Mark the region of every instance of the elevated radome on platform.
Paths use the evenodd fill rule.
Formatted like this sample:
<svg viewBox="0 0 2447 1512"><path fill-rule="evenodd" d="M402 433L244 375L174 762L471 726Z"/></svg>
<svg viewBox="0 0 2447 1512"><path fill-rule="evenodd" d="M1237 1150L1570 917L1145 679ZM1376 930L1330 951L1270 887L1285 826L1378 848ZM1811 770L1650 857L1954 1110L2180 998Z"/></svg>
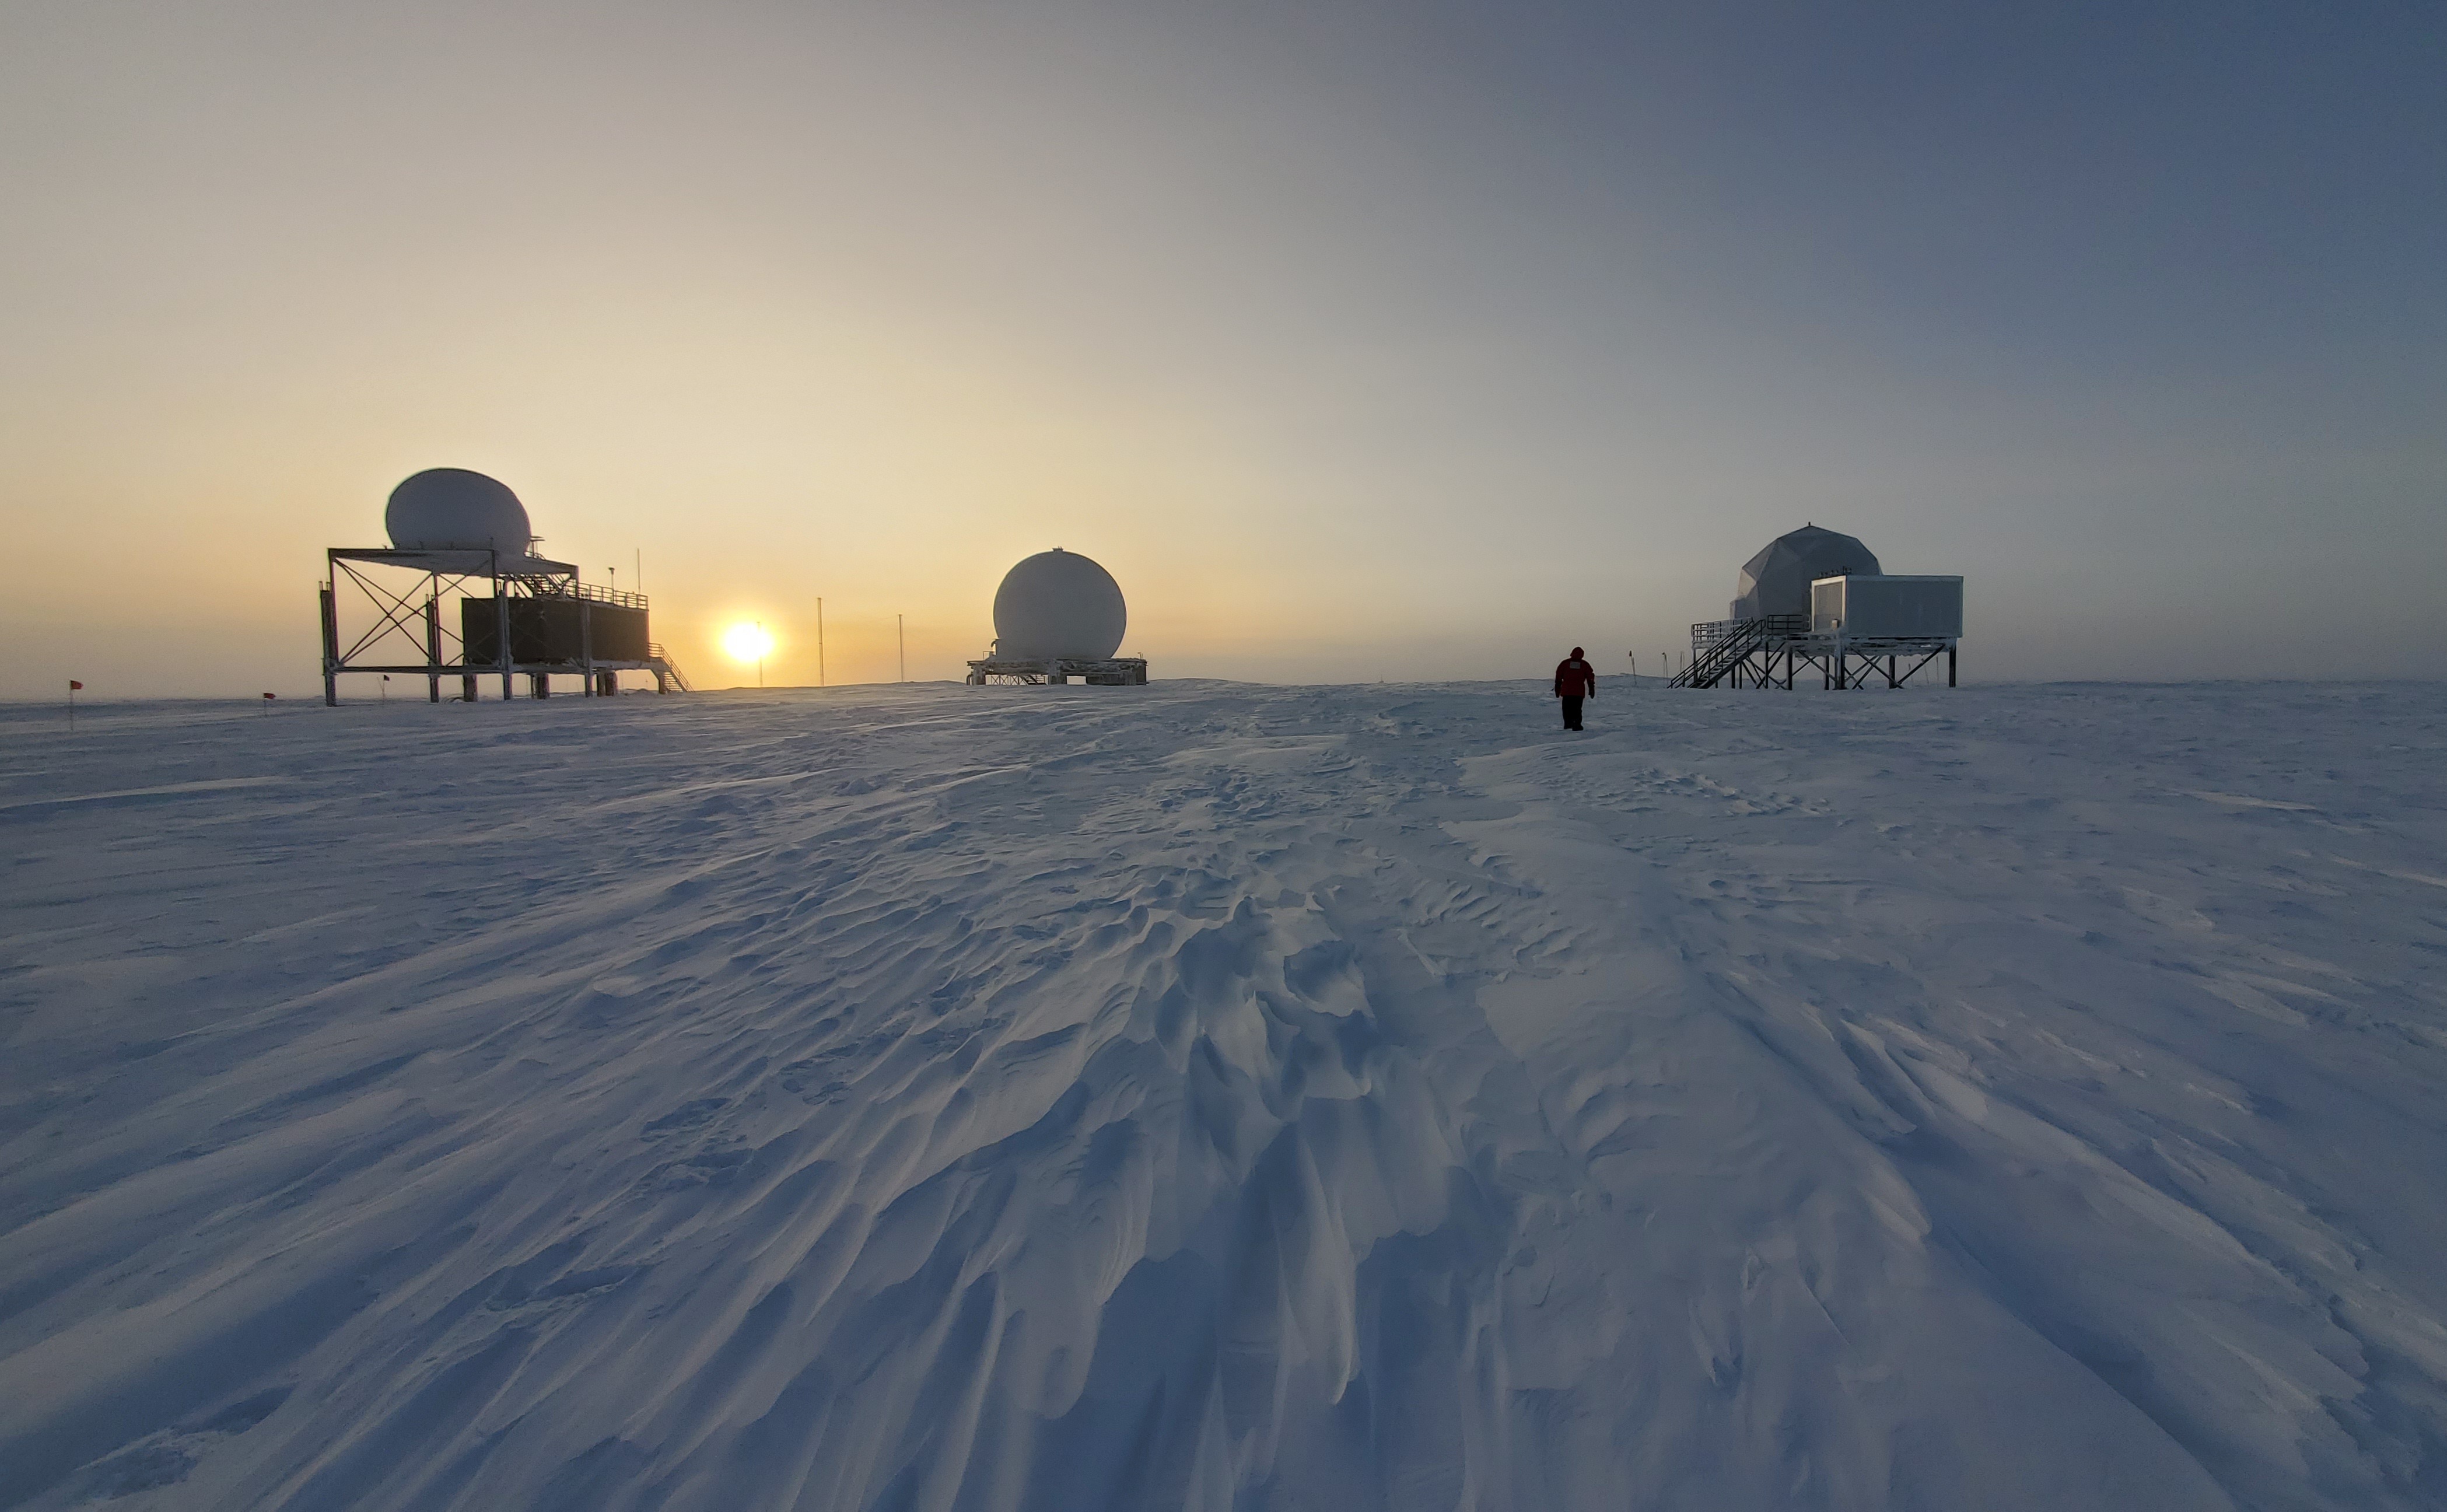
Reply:
<svg viewBox="0 0 2447 1512"><path fill-rule="evenodd" d="M501 698L511 698L516 677L527 677L532 697L546 697L554 676L577 677L588 696L616 694L621 671L650 672L659 692L690 688L667 651L651 639L647 600L641 593L584 583L576 565L540 558L526 507L506 484L467 469L444 467L418 471L391 490L385 512L388 547L329 547L327 576L320 588L325 703L336 705L343 674L422 676L429 702L442 702L445 678L456 680L461 702L478 701L480 676L498 677ZM454 598L458 612L445 615L445 602Z"/></svg>
<svg viewBox="0 0 2447 1512"><path fill-rule="evenodd" d="M1110 574L1091 558L1057 548L1024 558L1006 575L996 595L992 611L996 636L991 654L969 664L968 684L980 685L996 680L1032 684L1062 684L1076 678L1091 685L1135 686L1147 683L1145 660L1116 656L1128 626L1127 607L1119 586Z"/></svg>
<svg viewBox="0 0 2447 1512"><path fill-rule="evenodd" d="M1801 668L1815 668L1828 689L1860 688L1874 674L1897 688L1943 656L1948 687L1955 685L1957 644L1963 631L1961 576L1886 574L1876 555L1859 539L1811 523L1775 539L1743 564L1728 619L1693 624L1690 660L1673 678L1674 687L1793 687Z"/></svg>
<svg viewBox="0 0 2447 1512"><path fill-rule="evenodd" d="M1781 615L1807 615L1811 611L1811 586L1816 579L1851 574L1877 575L1883 570L1876 556L1857 538L1818 527L1812 523L1775 539L1743 565L1728 617L1737 620Z"/></svg>

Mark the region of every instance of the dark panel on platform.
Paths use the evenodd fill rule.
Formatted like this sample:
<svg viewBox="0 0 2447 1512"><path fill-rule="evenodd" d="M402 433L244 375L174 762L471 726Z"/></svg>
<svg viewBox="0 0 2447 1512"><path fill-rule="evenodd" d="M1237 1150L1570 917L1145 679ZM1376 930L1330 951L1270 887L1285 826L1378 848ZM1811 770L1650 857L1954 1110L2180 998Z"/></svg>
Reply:
<svg viewBox="0 0 2447 1512"><path fill-rule="evenodd" d="M597 661L643 661L649 658L649 641L648 615L646 611L600 604L589 604L592 658Z"/></svg>
<svg viewBox="0 0 2447 1512"><path fill-rule="evenodd" d="M648 615L645 611L562 597L511 597L507 601L512 659L518 665L578 664L589 654L597 662L641 662L649 657ZM461 599L462 631L468 665L499 665L499 599L473 596Z"/></svg>

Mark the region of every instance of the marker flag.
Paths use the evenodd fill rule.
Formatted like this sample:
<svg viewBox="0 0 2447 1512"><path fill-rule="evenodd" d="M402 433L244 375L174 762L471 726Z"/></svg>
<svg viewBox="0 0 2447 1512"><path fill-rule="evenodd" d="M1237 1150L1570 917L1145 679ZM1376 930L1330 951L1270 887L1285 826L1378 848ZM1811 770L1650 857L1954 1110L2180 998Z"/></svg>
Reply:
<svg viewBox="0 0 2447 1512"><path fill-rule="evenodd" d="M85 686L81 681L71 679L68 684L70 691L83 690Z"/></svg>

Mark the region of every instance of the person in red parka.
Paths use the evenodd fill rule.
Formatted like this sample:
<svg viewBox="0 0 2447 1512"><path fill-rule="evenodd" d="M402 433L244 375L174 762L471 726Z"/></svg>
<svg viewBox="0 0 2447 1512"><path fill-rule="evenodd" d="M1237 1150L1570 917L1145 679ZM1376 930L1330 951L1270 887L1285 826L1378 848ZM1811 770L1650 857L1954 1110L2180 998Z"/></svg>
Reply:
<svg viewBox="0 0 2447 1512"><path fill-rule="evenodd" d="M1593 668L1584 658L1584 648L1574 647L1568 658L1559 663L1555 673L1554 693L1561 701L1564 728L1568 730L1583 730L1582 714L1584 698L1594 697L1596 680Z"/></svg>

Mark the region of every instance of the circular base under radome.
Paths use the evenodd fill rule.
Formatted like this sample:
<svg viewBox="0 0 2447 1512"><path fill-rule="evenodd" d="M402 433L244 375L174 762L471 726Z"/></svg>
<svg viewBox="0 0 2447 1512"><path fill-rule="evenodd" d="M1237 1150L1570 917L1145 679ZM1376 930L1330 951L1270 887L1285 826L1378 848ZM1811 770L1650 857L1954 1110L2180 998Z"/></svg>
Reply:
<svg viewBox="0 0 2447 1512"><path fill-rule="evenodd" d="M1145 686L1148 682L1148 665L1144 658L1046 658L993 657L969 662L966 682L975 687L997 681L1024 685L1066 684L1074 680L1096 686Z"/></svg>

